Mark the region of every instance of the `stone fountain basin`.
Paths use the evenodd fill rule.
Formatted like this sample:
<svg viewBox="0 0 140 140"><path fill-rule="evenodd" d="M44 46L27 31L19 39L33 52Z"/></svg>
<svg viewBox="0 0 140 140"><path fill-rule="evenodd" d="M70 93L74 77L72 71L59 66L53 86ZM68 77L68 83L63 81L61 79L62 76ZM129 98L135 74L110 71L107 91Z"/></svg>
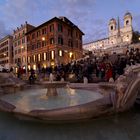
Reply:
<svg viewBox="0 0 140 140"><path fill-rule="evenodd" d="M72 122L79 121L87 119L95 118L99 116L102 116L103 114L112 113L113 107L110 97L110 94L104 96L103 95L96 99L91 101L80 104L64 107L55 108L49 109L29 109L31 110L18 109L18 106L15 105L8 101L4 99L4 95L1 99L0 97L0 110L7 112L11 112L17 117L20 119L27 120L41 121L49 123L57 123L68 122ZM93 91L93 90L98 92L101 96L101 94L93 85L93 88L91 88L87 87L87 90L83 90L83 92L88 90ZM84 86L83 84L82 87L86 88L85 84ZM78 88L80 88L79 86Z"/></svg>

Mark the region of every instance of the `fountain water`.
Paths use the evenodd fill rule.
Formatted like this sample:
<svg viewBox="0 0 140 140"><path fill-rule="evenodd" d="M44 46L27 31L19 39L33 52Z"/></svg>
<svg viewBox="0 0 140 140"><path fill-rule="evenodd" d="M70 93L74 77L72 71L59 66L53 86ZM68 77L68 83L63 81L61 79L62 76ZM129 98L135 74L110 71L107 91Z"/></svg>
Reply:
<svg viewBox="0 0 140 140"><path fill-rule="evenodd" d="M41 85L42 83L45 87L46 89L47 87L47 94L46 95L47 97L56 96L58 95L57 89L59 88L63 88L66 87L67 83L68 82L64 82L64 80L59 82L54 81L54 76L51 72L50 74L49 78L49 82L41 82Z"/></svg>

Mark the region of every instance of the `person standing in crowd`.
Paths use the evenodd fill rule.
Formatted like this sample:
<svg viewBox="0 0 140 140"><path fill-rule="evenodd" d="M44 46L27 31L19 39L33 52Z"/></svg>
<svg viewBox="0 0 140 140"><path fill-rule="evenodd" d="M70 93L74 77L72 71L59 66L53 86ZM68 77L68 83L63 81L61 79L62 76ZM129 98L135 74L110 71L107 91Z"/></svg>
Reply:
<svg viewBox="0 0 140 140"><path fill-rule="evenodd" d="M109 64L106 64L106 70L105 74L106 80L107 81L109 82L110 78L114 77L113 76L113 73L111 64L107 63Z"/></svg>

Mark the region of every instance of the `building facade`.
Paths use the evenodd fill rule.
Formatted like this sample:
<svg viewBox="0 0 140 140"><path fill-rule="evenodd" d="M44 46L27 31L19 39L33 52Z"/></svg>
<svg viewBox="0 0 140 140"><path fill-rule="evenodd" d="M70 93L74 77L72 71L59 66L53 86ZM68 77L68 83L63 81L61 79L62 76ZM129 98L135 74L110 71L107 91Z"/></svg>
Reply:
<svg viewBox="0 0 140 140"><path fill-rule="evenodd" d="M27 33L27 40L28 48L27 46L28 57L27 62L28 60L28 69L30 70L31 68L36 69L34 70L39 69L43 67L45 68L46 67L58 65L67 63L80 58L82 57L82 35L84 35L82 31L68 19L65 17L55 17L50 20L40 25Z"/></svg>
<svg viewBox="0 0 140 140"><path fill-rule="evenodd" d="M123 27L120 27L120 22L119 17L117 20L113 18L109 21L108 28L108 33L109 31L108 38L103 39L88 43L84 44L83 47L85 49L91 51L93 51L100 50L105 49L103 50L113 48L117 46L126 45L131 43L132 41L133 30L132 25L132 17L131 13L127 12L124 16L123 21Z"/></svg>
<svg viewBox="0 0 140 140"><path fill-rule="evenodd" d="M14 68L16 69L20 67L26 70L27 70L27 38L25 34L29 31L33 29L34 27L35 29L35 27L31 25L26 22L24 23L26 24L24 24L19 27L17 27L17 29L13 31L13 52L14 56L13 54L14 58L13 56L14 64Z"/></svg>
<svg viewBox="0 0 140 140"><path fill-rule="evenodd" d="M10 69L12 67L13 61L13 37L9 35L7 35L7 36L1 39L0 42L0 65L1 65L7 69Z"/></svg>

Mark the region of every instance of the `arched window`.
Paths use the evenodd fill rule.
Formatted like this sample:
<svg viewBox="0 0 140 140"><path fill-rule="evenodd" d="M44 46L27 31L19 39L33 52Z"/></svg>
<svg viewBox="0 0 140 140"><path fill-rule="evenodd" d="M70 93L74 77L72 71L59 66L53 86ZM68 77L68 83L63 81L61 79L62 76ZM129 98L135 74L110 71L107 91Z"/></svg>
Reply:
<svg viewBox="0 0 140 140"><path fill-rule="evenodd" d="M113 26L111 26L110 29L113 30Z"/></svg>
<svg viewBox="0 0 140 140"><path fill-rule="evenodd" d="M129 24L129 20L127 20L126 23L127 26Z"/></svg>

